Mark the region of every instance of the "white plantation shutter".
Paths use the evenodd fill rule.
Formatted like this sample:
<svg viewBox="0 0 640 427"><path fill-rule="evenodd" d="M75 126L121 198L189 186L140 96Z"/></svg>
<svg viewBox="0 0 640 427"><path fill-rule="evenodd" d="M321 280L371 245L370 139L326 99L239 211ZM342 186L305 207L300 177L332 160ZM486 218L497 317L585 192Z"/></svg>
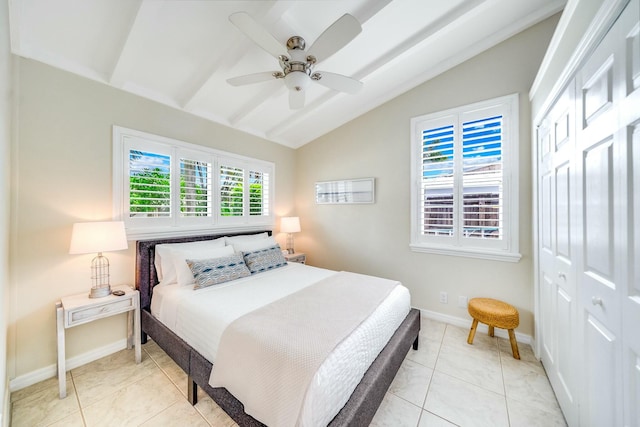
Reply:
<svg viewBox="0 0 640 427"><path fill-rule="evenodd" d="M250 185L249 204L250 208L249 213L252 216L268 216L270 209L269 201L270 197L270 188L269 173L261 171L249 171L249 181Z"/></svg>
<svg viewBox="0 0 640 427"><path fill-rule="evenodd" d="M171 217L171 156L153 152L129 149L128 176L129 183L128 194L128 216L132 218L137 217L143 218L164 217Z"/></svg>
<svg viewBox="0 0 640 427"><path fill-rule="evenodd" d="M503 224L502 217L503 199L502 130L503 117L499 115L462 123L462 140L460 146L462 161L462 228L464 237L483 239L503 239Z"/></svg>
<svg viewBox="0 0 640 427"><path fill-rule="evenodd" d="M220 215L223 217L242 217L244 214L244 169L237 167L227 165L223 163L220 167L219 178L220 176Z"/></svg>
<svg viewBox="0 0 640 427"><path fill-rule="evenodd" d="M488 258L512 261L518 261L517 194L517 173L513 172L517 163L517 94L502 98L412 119L412 174L413 178L412 205L412 249L419 251Z"/></svg>
<svg viewBox="0 0 640 427"><path fill-rule="evenodd" d="M273 227L274 221L272 210L274 197L272 183L275 171L274 163L257 160L138 131L114 126L113 139L114 158L113 167L114 218L124 220L128 237L134 239L148 237L190 235L202 231L233 229L255 230Z"/></svg>
<svg viewBox="0 0 640 427"><path fill-rule="evenodd" d="M180 158L180 215L183 217L212 217L212 201L213 197L211 176L212 172L212 166L211 162L194 160L186 158Z"/></svg>
<svg viewBox="0 0 640 427"><path fill-rule="evenodd" d="M454 230L454 162L453 158L454 150L453 144L454 138L454 124L447 125L422 130L422 161L421 222L422 228L421 233L429 235L440 235L453 236Z"/></svg>
<svg viewBox="0 0 640 427"><path fill-rule="evenodd" d="M235 159L222 158L219 162L219 190L220 206L219 217L221 222L234 223L241 221L249 223L263 222L267 219L272 218L271 211L272 192L271 185L272 168L267 165L259 165L255 163L242 162Z"/></svg>

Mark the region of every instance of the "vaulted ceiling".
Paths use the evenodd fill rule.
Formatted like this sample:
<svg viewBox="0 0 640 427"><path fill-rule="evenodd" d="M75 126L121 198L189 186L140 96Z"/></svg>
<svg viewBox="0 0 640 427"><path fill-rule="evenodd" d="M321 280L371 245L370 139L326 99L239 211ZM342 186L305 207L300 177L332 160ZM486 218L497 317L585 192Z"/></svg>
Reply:
<svg viewBox="0 0 640 427"><path fill-rule="evenodd" d="M110 0L9 0L11 45L13 54L39 61L293 148L299 147L560 11L567 0L339 0L271 1ZM281 78L235 88L226 81L230 78L260 72L281 70L278 60L261 48L228 19L230 14L244 11L285 47L290 36L297 35L307 40L307 48L336 20L347 12L358 20L363 30L338 52L327 58L318 58L316 69L346 75L364 83L358 94L344 94L313 82L305 90L304 108L290 109L289 92Z"/></svg>

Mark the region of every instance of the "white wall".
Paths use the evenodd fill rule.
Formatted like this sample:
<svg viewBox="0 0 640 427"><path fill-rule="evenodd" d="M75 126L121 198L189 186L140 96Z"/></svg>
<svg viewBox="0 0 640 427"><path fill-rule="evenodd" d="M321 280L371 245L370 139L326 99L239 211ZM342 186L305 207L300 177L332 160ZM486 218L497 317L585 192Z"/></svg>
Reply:
<svg viewBox="0 0 640 427"><path fill-rule="evenodd" d="M12 244L10 293L14 302L9 322L8 375L13 379L55 371L55 302L60 296L85 291L89 286L87 274L91 256L70 256L67 251L72 223L79 220L110 218L111 212L111 125L119 125L275 162L276 166L276 215L293 214L294 201L304 230L296 236L296 249L307 251L310 263L334 269L346 269L400 279L411 289L414 306L460 317L466 316L466 310L455 308L456 295L500 297L517 305L521 312L521 332L532 335L530 115L527 93L557 21L556 16L544 22L298 150L292 150L30 60L16 59L18 104L17 136L12 147L11 181L13 185L10 237ZM409 250L409 123L410 117L515 92L521 93L520 204L522 261L516 264L414 253ZM371 176L377 178L377 204L367 206L315 206L314 201L314 181ZM124 315L69 329L66 356L74 358L124 339ZM129 251L110 255L113 284L132 283L134 274L133 244ZM449 291L450 303L445 306L436 302L440 290ZM7 181L0 183L0 203L7 201ZM6 300L7 290L0 276L0 297ZM0 148L7 145L0 134Z"/></svg>
<svg viewBox="0 0 640 427"><path fill-rule="evenodd" d="M14 216L11 227L12 249L12 290L15 300L10 326L14 337L9 347L12 384L26 385L54 374L56 359L55 303L61 296L88 291L90 286L89 267L93 255L68 255L72 224L77 221L110 219L112 212L112 128L114 124L276 163L275 212L278 216L289 214L293 207L294 150L234 130L90 80L82 78L31 60L17 59L19 92L17 132L18 137L14 146L13 182L15 190L12 201ZM67 358L79 357L125 340L125 316L122 315L67 329ZM112 284L132 284L134 280L134 243L130 241L129 250L109 254Z"/></svg>
<svg viewBox="0 0 640 427"><path fill-rule="evenodd" d="M520 311L521 324L517 331L533 336L533 296L531 198L531 133L530 104L527 95L559 17L556 15L355 120L299 149L297 153L297 169L296 206L303 231L296 236L296 250L307 252L309 264L339 270L344 269L401 280L410 290L413 306L458 318L467 318L466 309L457 307L458 296L482 296L499 298L515 305ZM520 251L523 256L519 263L500 262L412 252L409 247L410 231L410 118L417 116L516 92L520 94L520 156L519 163L520 189ZM314 201L314 182L319 181L373 176L376 180L376 203L369 205L316 205ZM449 304L439 304L439 291L449 292Z"/></svg>
<svg viewBox="0 0 640 427"><path fill-rule="evenodd" d="M10 52L8 18L8 2L0 2L0 426L8 425L9 419L9 401L7 367L6 363L9 315L9 237L10 197L10 145L12 116L11 112L12 102L12 80L11 76L12 58Z"/></svg>

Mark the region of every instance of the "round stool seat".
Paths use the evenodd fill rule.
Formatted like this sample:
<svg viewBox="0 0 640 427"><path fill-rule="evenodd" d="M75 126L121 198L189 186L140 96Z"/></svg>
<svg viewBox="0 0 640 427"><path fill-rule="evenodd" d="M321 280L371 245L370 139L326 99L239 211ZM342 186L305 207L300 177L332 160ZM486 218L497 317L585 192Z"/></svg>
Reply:
<svg viewBox="0 0 640 427"><path fill-rule="evenodd" d="M509 304L501 301L489 298L472 298L468 303L468 311L473 320L469 335L467 340L468 344L472 344L475 336L478 322L488 325L489 336L494 337L494 327L508 330L508 332L514 358L520 359L514 330L519 324L519 314L516 308Z"/></svg>
<svg viewBox="0 0 640 427"><path fill-rule="evenodd" d="M468 303L468 312L472 317L482 323L503 329L515 329L519 324L519 313L516 308L509 304L501 301L489 298L473 298Z"/></svg>

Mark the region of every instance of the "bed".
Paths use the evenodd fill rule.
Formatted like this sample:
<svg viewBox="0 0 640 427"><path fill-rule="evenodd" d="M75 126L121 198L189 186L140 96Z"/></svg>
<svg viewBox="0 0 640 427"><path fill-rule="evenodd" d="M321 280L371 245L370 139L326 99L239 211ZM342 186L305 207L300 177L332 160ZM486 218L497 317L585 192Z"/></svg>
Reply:
<svg viewBox="0 0 640 427"><path fill-rule="evenodd" d="M188 374L188 399L194 405L197 401L197 386L201 387L235 422L242 426L260 426L265 425L246 413L243 404L224 387L211 387L210 380L213 366L211 354L207 347L194 343L191 337L181 337L166 325L172 322L157 317L158 301L165 298L165 290L163 286L156 289L156 300L153 300L154 288L159 282L159 274L154 263L157 245L190 242L212 241L223 236L243 236L256 234L256 231L240 233L172 238L138 241L136 259L136 287L140 291L141 309L141 324L144 342L150 337ZM399 325L370 365L353 391L346 402L328 424L329 426L368 425L373 417L405 356L412 346L417 350L420 319L418 310L410 308L405 318L399 320ZM282 269L282 274L299 275L298 266L292 265ZM250 282L254 278L238 279L245 286L251 286ZM268 279L270 273L264 273L264 280ZM150 312L153 305L154 311L155 315ZM318 269L318 274L325 274Z"/></svg>

